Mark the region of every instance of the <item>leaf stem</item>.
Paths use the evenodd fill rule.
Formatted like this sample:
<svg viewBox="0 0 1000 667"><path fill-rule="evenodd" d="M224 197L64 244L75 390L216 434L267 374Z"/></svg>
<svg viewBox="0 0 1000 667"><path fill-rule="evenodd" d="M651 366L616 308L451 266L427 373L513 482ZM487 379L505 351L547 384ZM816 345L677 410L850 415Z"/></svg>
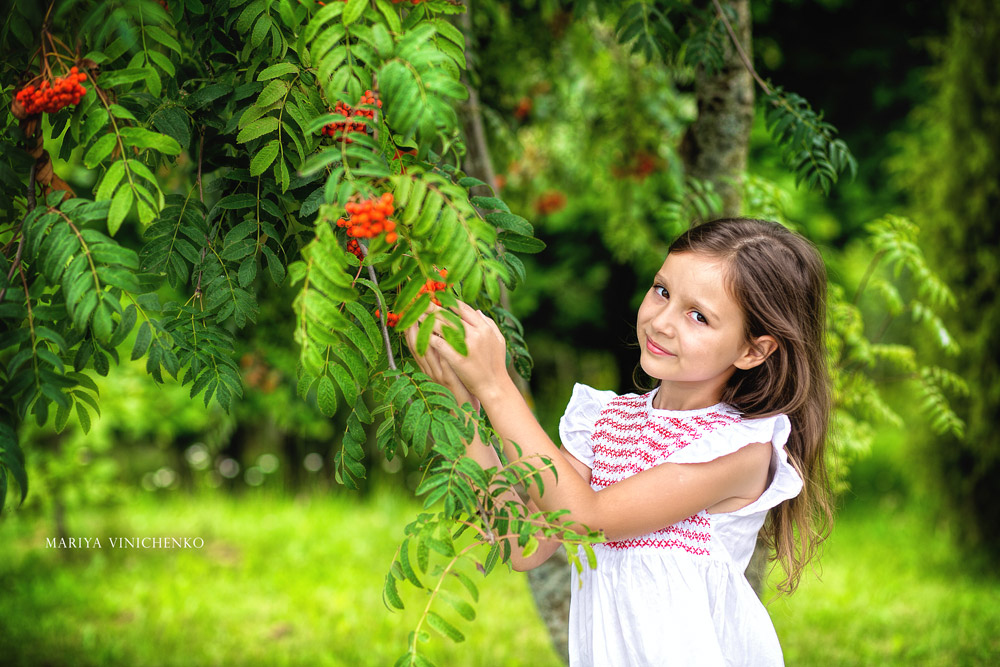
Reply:
<svg viewBox="0 0 1000 667"><path fill-rule="evenodd" d="M852 305L857 306L861 296L882 257L887 252L883 249L876 252L869 263L856 291L852 301Z"/></svg>
<svg viewBox="0 0 1000 667"><path fill-rule="evenodd" d="M380 290L376 290L376 297L379 303L380 322L384 345L387 352L389 367L393 370L397 370L388 331L387 320L387 306L383 301L380 294ZM368 269L369 276L371 280L377 287L378 283L377 277L373 265L369 264ZM366 245L362 243L358 243L365 258L368 256L368 249Z"/></svg>

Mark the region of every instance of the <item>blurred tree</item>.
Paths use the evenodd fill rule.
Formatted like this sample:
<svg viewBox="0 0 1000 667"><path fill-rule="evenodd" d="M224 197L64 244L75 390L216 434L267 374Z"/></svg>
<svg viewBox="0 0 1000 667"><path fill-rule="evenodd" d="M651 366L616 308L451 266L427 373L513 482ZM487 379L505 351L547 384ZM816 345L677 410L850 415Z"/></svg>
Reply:
<svg viewBox="0 0 1000 667"><path fill-rule="evenodd" d="M932 50L939 60L932 77L938 93L912 113L916 131L900 136L900 150L891 162L898 187L912 198L912 210L929 234L928 251L957 292L958 310L950 320L962 349L953 367L971 385L970 397L957 410L968 426L966 438L925 438L924 449L927 464L925 480L946 499L954 522L967 543L985 546L994 555L1000 554L1000 499L995 490L1000 477L1000 434L995 423L1000 412L1000 300L996 291L1000 280L1000 227L996 218L1000 205L1000 8L991 0L961 0L950 7L948 36Z"/></svg>
<svg viewBox="0 0 1000 667"><path fill-rule="evenodd" d="M751 52L750 0L737 0L729 3L734 15L732 41L724 51L723 63L718 69L698 68L695 74L695 91L697 102L697 117L686 132L681 150L689 174L695 178L712 182L721 199L721 216L732 217L742 214L743 181L747 166L749 135L754 113L754 91L748 59Z"/></svg>

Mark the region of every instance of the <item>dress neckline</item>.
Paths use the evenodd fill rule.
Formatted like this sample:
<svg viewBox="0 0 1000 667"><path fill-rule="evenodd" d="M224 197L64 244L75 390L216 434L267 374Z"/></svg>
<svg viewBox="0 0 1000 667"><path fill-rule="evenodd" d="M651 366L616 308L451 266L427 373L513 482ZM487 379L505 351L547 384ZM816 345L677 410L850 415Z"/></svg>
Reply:
<svg viewBox="0 0 1000 667"><path fill-rule="evenodd" d="M703 415L715 411L725 411L729 408L726 403L720 402L710 406L701 408L685 410L677 410L659 409L652 406L653 400L660 387L656 386L653 390L646 394L645 405L651 415L666 417L683 417Z"/></svg>

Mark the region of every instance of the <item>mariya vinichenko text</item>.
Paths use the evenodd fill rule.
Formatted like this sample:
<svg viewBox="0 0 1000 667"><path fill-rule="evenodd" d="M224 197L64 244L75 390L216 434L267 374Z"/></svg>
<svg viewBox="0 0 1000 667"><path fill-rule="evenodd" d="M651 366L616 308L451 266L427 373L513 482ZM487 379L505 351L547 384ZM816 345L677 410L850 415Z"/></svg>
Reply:
<svg viewBox="0 0 1000 667"><path fill-rule="evenodd" d="M200 537L193 538L159 537L107 537L103 539L99 537L89 538L46 538L46 548L53 548L70 549L77 548L104 548L104 543L109 544L111 548L120 549L134 548L155 549L171 549L178 548L187 549L194 548L199 549L204 547L204 539Z"/></svg>

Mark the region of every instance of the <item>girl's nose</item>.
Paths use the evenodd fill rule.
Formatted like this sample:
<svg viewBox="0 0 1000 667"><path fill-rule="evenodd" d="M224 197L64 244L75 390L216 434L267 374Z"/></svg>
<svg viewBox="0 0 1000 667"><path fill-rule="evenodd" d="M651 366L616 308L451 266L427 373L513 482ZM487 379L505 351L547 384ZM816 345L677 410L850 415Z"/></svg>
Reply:
<svg viewBox="0 0 1000 667"><path fill-rule="evenodd" d="M660 310L653 318L652 323L654 330L659 332L668 337L673 337L676 333L676 326L674 321L675 315L669 305Z"/></svg>

